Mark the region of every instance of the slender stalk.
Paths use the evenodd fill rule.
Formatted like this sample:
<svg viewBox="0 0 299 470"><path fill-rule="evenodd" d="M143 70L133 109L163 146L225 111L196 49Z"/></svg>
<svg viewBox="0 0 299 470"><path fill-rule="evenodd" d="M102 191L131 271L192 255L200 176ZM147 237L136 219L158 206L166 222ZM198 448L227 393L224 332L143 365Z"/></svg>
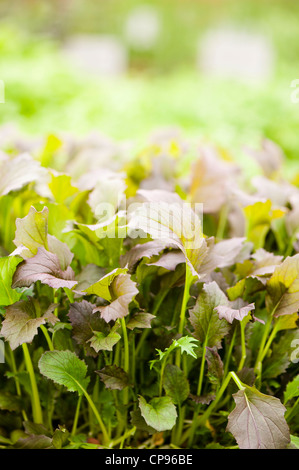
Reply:
<svg viewBox="0 0 299 470"><path fill-rule="evenodd" d="M116 345L115 349L114 358L114 364L118 366L119 366L120 362L120 343L119 341Z"/></svg>
<svg viewBox="0 0 299 470"><path fill-rule="evenodd" d="M131 351L132 353L131 358L132 356L131 365L131 374L133 383L135 383L136 364L135 344L135 336L132 337L131 346Z"/></svg>
<svg viewBox="0 0 299 470"><path fill-rule="evenodd" d="M9 345L8 344L8 349L11 360L11 368L14 375L16 390L18 396L21 397L22 393L21 394L21 389L17 375L17 369L14 354ZM22 415L24 420L28 422L28 418L25 410L22 410Z"/></svg>
<svg viewBox="0 0 299 470"><path fill-rule="evenodd" d="M53 301L55 304L59 303L59 298L57 294L57 289L53 289ZM58 307L56 307L54 311L54 314L57 318L58 316Z"/></svg>
<svg viewBox="0 0 299 470"><path fill-rule="evenodd" d="M241 341L241 359L238 367L238 371L239 371L243 368L246 358L246 350L245 335L245 331L246 323L244 323L244 318L240 323Z"/></svg>
<svg viewBox="0 0 299 470"><path fill-rule="evenodd" d="M97 420L103 435L103 439L104 443L107 443L109 440L109 436L105 426L102 420L94 403L91 398L87 392L84 388L80 386L81 389L84 395L87 400L89 405L95 416Z"/></svg>
<svg viewBox="0 0 299 470"><path fill-rule="evenodd" d="M271 329L273 317L276 310L279 304L278 302L275 307L273 309L266 323L264 332L260 345L259 352L257 356L256 361L254 368L255 372L257 376L257 383L261 383L262 369L262 362L265 356L265 346L269 333ZM272 343L272 341L275 335L274 334L273 338L271 334L272 339L271 340ZM268 347L270 346L270 343Z"/></svg>
<svg viewBox="0 0 299 470"><path fill-rule="evenodd" d="M224 372L223 376L226 377L228 372L230 360L235 343L236 333L236 329L235 327L234 331L229 347L227 354L225 354L225 359Z"/></svg>
<svg viewBox="0 0 299 470"><path fill-rule="evenodd" d="M43 325L40 326L40 327L44 335L48 345L50 351L53 351L54 349L54 347L51 339L45 326Z"/></svg>
<svg viewBox="0 0 299 470"><path fill-rule="evenodd" d="M183 299L181 307L179 326L178 331L179 335L183 335L185 322L185 318L187 305L189 298L189 292L193 276L190 268L188 264L186 262L186 267L185 282ZM179 348L176 353L176 358L175 363L177 367L180 367L181 359L181 349Z"/></svg>
<svg viewBox="0 0 299 470"><path fill-rule="evenodd" d="M24 343L22 345L26 367L29 375L31 386L32 395L31 398L32 405L33 419L34 423L43 424L43 418L38 389L37 386L33 366L27 345L28 344Z"/></svg>
<svg viewBox="0 0 299 470"><path fill-rule="evenodd" d="M80 412L80 408L82 399L82 395L80 395L78 399L75 414L72 428L71 435L72 436L74 436L76 434L78 422Z"/></svg>
<svg viewBox="0 0 299 470"><path fill-rule="evenodd" d="M159 388L159 396L161 397L162 395L163 385L164 371L166 366L167 360L167 356L162 360L160 373Z"/></svg>
<svg viewBox="0 0 299 470"><path fill-rule="evenodd" d="M203 346L203 352L201 362L201 364L199 378L197 391L197 395L199 396L201 395L203 380L205 364L206 354L206 350L208 339L208 334L207 332Z"/></svg>
<svg viewBox="0 0 299 470"><path fill-rule="evenodd" d="M224 234L227 222L227 219L229 207L226 203L225 205L223 205L220 211L218 224L216 236L216 239L222 239L224 238Z"/></svg>
<svg viewBox="0 0 299 470"><path fill-rule="evenodd" d="M189 439L188 444L190 449L191 448L195 431L199 425L204 425L209 418L212 412L218 404L222 397L231 379L233 379L240 390L245 388L235 373L231 371L228 373L219 390L214 401L211 403L207 409L199 419L193 420L192 425L189 431Z"/></svg>
<svg viewBox="0 0 299 470"><path fill-rule="evenodd" d="M111 448L115 447L117 445L122 443L136 432L136 428L134 425L134 427L127 431L126 432L124 435L119 438L115 439L111 441L108 447Z"/></svg>
<svg viewBox="0 0 299 470"><path fill-rule="evenodd" d="M125 320L124 318L120 318L122 319L120 320L122 329L124 345L124 371L129 374L129 345L127 331ZM123 391L124 403L125 405L128 404L128 388L125 388Z"/></svg>
<svg viewBox="0 0 299 470"><path fill-rule="evenodd" d="M276 335L279 330L279 326L277 323L273 328L273 329L263 350L260 360L263 361L268 352L269 349Z"/></svg>
<svg viewBox="0 0 299 470"><path fill-rule="evenodd" d="M290 420L295 414L296 411L297 413L297 409L299 405L299 396L296 401L292 407L288 409L286 413L285 412L285 417L286 421Z"/></svg>
<svg viewBox="0 0 299 470"><path fill-rule="evenodd" d="M180 444L181 436L183 428L185 413L185 407L182 408L180 403L178 403L178 418L177 422L174 436L174 440L172 440L172 444L177 445L179 445Z"/></svg>

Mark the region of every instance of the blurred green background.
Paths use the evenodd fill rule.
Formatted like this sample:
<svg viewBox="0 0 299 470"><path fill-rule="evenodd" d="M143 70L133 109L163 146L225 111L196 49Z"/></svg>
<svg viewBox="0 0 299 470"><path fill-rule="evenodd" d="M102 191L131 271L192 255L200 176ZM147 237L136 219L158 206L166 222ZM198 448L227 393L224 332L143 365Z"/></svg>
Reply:
<svg viewBox="0 0 299 470"><path fill-rule="evenodd" d="M299 77L299 1L289 0L155 0L150 1L130 0L59 0L53 1L31 0L0 2L0 79L5 83L5 103L0 104L0 124L16 124L24 132L37 135L69 131L78 135L97 130L115 139L143 141L156 129L167 127L178 127L186 137L211 141L235 152L244 145L257 145L262 137L268 137L280 145L294 165L299 155L299 105L291 101L291 82ZM272 75L265 80L252 82L206 75L197 65L198 46L208 31L226 24L254 34L262 34L272 45L275 59ZM64 55L69 39L79 34L113 35L125 52L126 72L110 76L101 76L79 68ZM159 33L154 44L143 49L128 38L128 21L133 12L144 3L155 12L159 21Z"/></svg>

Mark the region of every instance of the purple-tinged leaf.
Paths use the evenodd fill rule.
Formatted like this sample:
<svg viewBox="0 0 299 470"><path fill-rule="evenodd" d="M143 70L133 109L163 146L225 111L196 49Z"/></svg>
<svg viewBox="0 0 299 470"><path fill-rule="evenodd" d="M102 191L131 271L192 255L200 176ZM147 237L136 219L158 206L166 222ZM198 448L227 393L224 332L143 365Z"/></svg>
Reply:
<svg viewBox="0 0 299 470"><path fill-rule="evenodd" d="M129 312L129 306L134 297L139 293L138 289L136 287L136 283L131 280L130 275L126 274L118 274L113 280L109 286L109 293L110 293L112 302L108 305L103 307L101 306L95 308L94 311L95 312L101 311L101 317L108 323L111 321L116 321L117 319L125 317Z"/></svg>
<svg viewBox="0 0 299 470"><path fill-rule="evenodd" d="M230 323L232 323L234 319L241 321L248 315L248 313L255 309L255 307L254 303L252 303L239 308L232 308L231 306L227 305L222 305L215 308L218 314L220 319L224 318L225 319Z"/></svg>
<svg viewBox="0 0 299 470"><path fill-rule="evenodd" d="M40 281L44 284L56 289L64 287L71 289L78 283L74 279L74 272L70 266L64 271L61 269L59 260L56 254L50 252L41 247L40 246L36 255L22 262L18 267L13 278L13 288L20 287L29 287L35 282Z"/></svg>
<svg viewBox="0 0 299 470"><path fill-rule="evenodd" d="M285 449L290 441L290 432L284 416L286 409L282 404L279 399L272 396L265 395L253 388L246 387L233 395L236 405L234 409L229 416L227 430L233 434L241 450L242 449Z"/></svg>
<svg viewBox="0 0 299 470"><path fill-rule="evenodd" d="M151 258L160 254L164 250L169 247L169 243L165 241L161 240L154 240L143 244L139 244L130 249L126 254L120 257L120 263L122 267L128 267L129 271L132 271L138 262L143 258Z"/></svg>
<svg viewBox="0 0 299 470"><path fill-rule="evenodd" d="M41 166L39 162L35 160L27 153L23 153L12 159L5 160L0 167L0 195L5 195L13 191L18 190L29 183L36 181L43 177L47 174L47 170Z"/></svg>
<svg viewBox="0 0 299 470"><path fill-rule="evenodd" d="M221 345L221 341L225 335L229 333L229 326L226 320L220 319L215 309L218 305L225 305L228 301L224 293L223 293L215 282L212 282L204 285L203 290L199 296L194 307L190 312L190 322L194 329L193 336L202 342L206 341L207 346L211 347L216 346L218 349Z"/></svg>
<svg viewBox="0 0 299 470"><path fill-rule="evenodd" d="M94 335L95 331L99 332L103 332L105 336L109 334L109 328L107 324L101 317L99 312L93 313L95 305L85 300L80 301L82 302L75 302L70 305L70 310L68 314L72 327L73 335L74 340L80 345L82 345L87 355L96 357L96 353L94 348L90 344L90 340Z"/></svg>
<svg viewBox="0 0 299 470"><path fill-rule="evenodd" d="M216 347L214 346L213 348L207 347L206 350L206 358L208 366L208 376L211 383L216 384L216 385L220 383L223 377L224 369L222 360L218 352Z"/></svg>
<svg viewBox="0 0 299 470"><path fill-rule="evenodd" d="M107 365L99 371L95 371L100 377L102 381L107 389L116 390L122 390L130 385L130 381L128 375L122 368L115 365Z"/></svg>
<svg viewBox="0 0 299 470"><path fill-rule="evenodd" d="M37 301L31 298L27 301L20 301L6 308L6 312L5 319L2 324L1 334L9 343L12 350L16 349L20 345L24 343L31 343L34 337L37 333L40 326L48 322L54 325L58 320L57 318L53 313L57 305L52 303L44 314L40 315L40 307Z"/></svg>
<svg viewBox="0 0 299 470"><path fill-rule="evenodd" d="M275 316L286 315L292 314L298 311L299 305L299 254L295 255L296 256L286 258L283 263L276 268L273 274L267 283L267 292L266 303L269 310L273 312Z"/></svg>

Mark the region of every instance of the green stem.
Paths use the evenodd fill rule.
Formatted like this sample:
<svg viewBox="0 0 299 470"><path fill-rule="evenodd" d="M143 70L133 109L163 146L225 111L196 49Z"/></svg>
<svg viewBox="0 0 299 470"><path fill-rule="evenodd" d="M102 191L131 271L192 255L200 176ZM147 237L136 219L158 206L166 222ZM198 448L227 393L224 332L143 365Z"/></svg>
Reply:
<svg viewBox="0 0 299 470"><path fill-rule="evenodd" d="M124 345L124 370L128 375L129 373L129 345L127 332L126 323L124 318L120 318L122 319L120 320L122 329ZM128 404L128 388L125 388L123 391L124 401L124 405Z"/></svg>
<svg viewBox="0 0 299 470"><path fill-rule="evenodd" d="M226 226L228 213L229 207L226 203L225 205L223 205L220 211L219 218L218 226L217 228L216 239L223 239L224 237L225 228Z"/></svg>
<svg viewBox="0 0 299 470"><path fill-rule="evenodd" d="M205 364L206 353L206 349L208 340L208 334L206 334L205 340L203 346L203 352L201 362L201 364L199 378L197 391L197 395L199 396L201 395L203 380Z"/></svg>
<svg viewBox="0 0 299 470"><path fill-rule="evenodd" d="M273 328L273 329L263 350L260 360L263 361L266 356L271 345L276 335L279 330L279 326L277 323Z"/></svg>
<svg viewBox="0 0 299 470"><path fill-rule="evenodd" d="M136 428L135 426L129 430L122 436L116 439L112 440L108 447L111 448L112 448L119 444L123 442L131 436L136 432Z"/></svg>
<svg viewBox="0 0 299 470"><path fill-rule="evenodd" d="M286 421L290 420L295 414L295 412L297 408L299 405L299 396L296 401L292 407L288 409L286 413L285 412L285 417Z"/></svg>
<svg viewBox="0 0 299 470"><path fill-rule="evenodd" d="M229 347L227 354L225 356L225 361L224 372L223 376L226 377L228 372L230 360L232 353L233 348L235 343L236 333L236 329L235 327L234 331Z"/></svg>
<svg viewBox="0 0 299 470"><path fill-rule="evenodd" d="M167 360L167 356L162 360L160 373L159 388L159 395L161 398L162 394L163 384L164 371L166 366Z"/></svg>
<svg viewBox="0 0 299 470"><path fill-rule="evenodd" d="M133 385L135 382L136 364L136 360L135 345L135 334L132 338L131 345L132 356L131 365L131 374Z"/></svg>
<svg viewBox="0 0 299 470"><path fill-rule="evenodd" d="M26 367L29 375L31 386L32 395L31 397L32 405L33 419L34 423L43 424L43 417L40 402L39 394L36 382L33 366L27 345L28 344L24 343L22 345Z"/></svg>
<svg viewBox="0 0 299 470"><path fill-rule="evenodd" d="M257 376L257 383L261 382L262 370L262 363L264 356L265 358L264 350L267 339L272 325L272 322L273 316L277 308L279 303L273 308L273 309L266 323L265 328L260 345L259 350L254 368L255 372Z"/></svg>
<svg viewBox="0 0 299 470"><path fill-rule="evenodd" d="M71 289L67 288L64 288L64 290L71 304L72 303L74 302L74 294Z"/></svg>
<svg viewBox="0 0 299 470"><path fill-rule="evenodd" d="M199 419L194 419L191 426L190 430L189 443L188 441L189 448L191 448L195 431L199 425L204 425L210 416L212 412L218 404L224 393L231 379L233 379L240 390L245 388L235 373L231 371L227 375L220 388L217 394L215 399Z"/></svg>
<svg viewBox="0 0 299 470"><path fill-rule="evenodd" d="M51 339L45 326L43 325L40 326L40 327L45 337L50 351L53 351L54 349L54 347Z"/></svg>
<svg viewBox="0 0 299 470"><path fill-rule="evenodd" d="M16 390L18 396L21 397L22 393L21 394L21 389L17 375L17 369L14 354L9 345L8 344L8 349L11 360L11 368L14 375ZM28 418L25 410L22 410L23 419L28 422Z"/></svg>
<svg viewBox="0 0 299 470"><path fill-rule="evenodd" d="M239 371L243 368L246 358L246 349L245 336L245 332L246 322L245 324L243 320L240 323L241 341L241 359L238 367L238 371Z"/></svg>
<svg viewBox="0 0 299 470"><path fill-rule="evenodd" d="M180 443L183 428L185 413L185 409L184 407L182 408L180 403L178 403L178 419L176 427L175 437L174 438L174 442L171 443L178 446Z"/></svg>
<svg viewBox="0 0 299 470"><path fill-rule="evenodd" d="M59 303L59 299L57 293L57 289L53 289L53 302L54 304L58 304ZM58 307L56 307L54 311L54 314L57 318L58 316Z"/></svg>
<svg viewBox="0 0 299 470"><path fill-rule="evenodd" d="M297 232L290 238L284 257L285 255L285 258L289 256L293 253L294 248L293 245L294 243L297 239Z"/></svg>
<svg viewBox="0 0 299 470"><path fill-rule="evenodd" d="M74 379L77 385L81 390L87 400L87 401L97 420L103 435L103 442L106 444L109 440L109 436L105 426L94 403L87 391L86 391L78 381Z"/></svg>
<svg viewBox="0 0 299 470"><path fill-rule="evenodd" d="M75 413L74 420L71 433L71 436L75 436L77 429L78 421L80 412L80 408L82 399L82 395L80 395L78 399Z"/></svg>
<svg viewBox="0 0 299 470"><path fill-rule="evenodd" d="M179 326L178 331L179 335L183 335L184 331L185 319L187 305L189 298L189 292L193 277L193 275L190 268L188 264L186 262L186 267L185 282L183 299L181 307ZM176 353L176 358L175 362L176 366L180 368L181 358L181 350L179 347Z"/></svg>

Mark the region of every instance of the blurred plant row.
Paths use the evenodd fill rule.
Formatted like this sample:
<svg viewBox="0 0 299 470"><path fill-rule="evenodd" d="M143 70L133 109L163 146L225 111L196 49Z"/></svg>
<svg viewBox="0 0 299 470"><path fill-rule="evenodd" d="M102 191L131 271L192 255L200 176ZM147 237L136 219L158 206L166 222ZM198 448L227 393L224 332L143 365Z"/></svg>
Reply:
<svg viewBox="0 0 299 470"><path fill-rule="evenodd" d="M298 5L294 2L272 1L270 9L267 1L221 2L200 2L194 1L182 2L150 2L161 18L164 33L151 50L136 50L127 44L123 33L124 23L131 10L139 6L141 2L42 2L28 1L3 4L0 37L1 80L5 82L5 103L1 103L1 124L11 122L34 135L57 132L64 130L83 134L95 128L114 138L144 140L152 130L171 125L181 127L188 136L210 140L230 149L240 158L240 147L245 141L257 145L263 135L281 145L289 160L296 161L297 153L298 106L291 102L291 82L297 78L296 62L298 54ZM245 30L261 32L273 42L276 59L274 77L265 84L256 85L207 77L195 69L197 41L209 27L221 26L222 22L239 26ZM113 34L126 44L129 50L129 70L127 75L110 80L103 80L75 70L62 53L61 48L70 36L80 33ZM59 33L56 27L59 22L64 31Z"/></svg>

